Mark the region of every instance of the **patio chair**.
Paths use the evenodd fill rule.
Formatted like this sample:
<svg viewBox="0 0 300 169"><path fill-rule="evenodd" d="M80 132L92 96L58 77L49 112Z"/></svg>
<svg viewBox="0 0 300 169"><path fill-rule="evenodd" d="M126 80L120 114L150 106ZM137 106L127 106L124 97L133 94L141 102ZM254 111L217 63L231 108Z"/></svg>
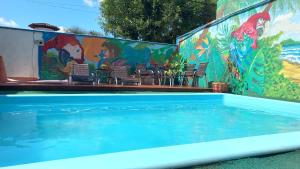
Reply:
<svg viewBox="0 0 300 169"><path fill-rule="evenodd" d="M199 78L203 78L203 77L205 78L206 86L208 86L208 82L206 74L206 70L208 65L208 62L202 62L204 63L200 63L199 68L197 70L194 75L194 82L193 80L194 86L196 86L200 87L199 84Z"/></svg>
<svg viewBox="0 0 300 169"><path fill-rule="evenodd" d="M115 84L117 85L119 80L121 83L121 85L128 84L133 84L140 85L140 81L134 76L130 76L128 72L128 70L129 70L127 66L115 66L111 68L113 69L112 74L114 78Z"/></svg>
<svg viewBox="0 0 300 169"><path fill-rule="evenodd" d="M0 83L3 83L7 81L7 77L4 63L4 58L3 60L2 56L0 56Z"/></svg>
<svg viewBox="0 0 300 169"><path fill-rule="evenodd" d="M90 75L89 70L88 64L74 64L72 67L72 71L69 79L69 83L72 84L92 84L94 81L94 77Z"/></svg>
<svg viewBox="0 0 300 169"><path fill-rule="evenodd" d="M136 67L136 71L135 71L140 84L149 82L149 80L151 84L154 85L154 72L151 70L147 70L145 64L138 64Z"/></svg>
<svg viewBox="0 0 300 169"><path fill-rule="evenodd" d="M95 76L97 83L98 84L112 84L113 79L112 75L112 71L114 71L108 66L105 68L96 69Z"/></svg>
<svg viewBox="0 0 300 169"><path fill-rule="evenodd" d="M182 77L181 86L184 85L188 85L189 81L189 78L192 78L192 81L194 81L195 74L196 72L195 65L193 64L187 64L185 67L185 71L183 73Z"/></svg>
<svg viewBox="0 0 300 169"><path fill-rule="evenodd" d="M167 79L169 82L169 86L173 86L174 84L174 76L173 74L169 74L167 73L170 69L171 68L167 65L163 66L161 68L161 74L162 84L165 85L166 85Z"/></svg>
<svg viewBox="0 0 300 169"><path fill-rule="evenodd" d="M161 85L162 83L164 70L163 70L161 65L157 64L153 64L152 66L151 64L151 68L153 72L154 84L156 84Z"/></svg>

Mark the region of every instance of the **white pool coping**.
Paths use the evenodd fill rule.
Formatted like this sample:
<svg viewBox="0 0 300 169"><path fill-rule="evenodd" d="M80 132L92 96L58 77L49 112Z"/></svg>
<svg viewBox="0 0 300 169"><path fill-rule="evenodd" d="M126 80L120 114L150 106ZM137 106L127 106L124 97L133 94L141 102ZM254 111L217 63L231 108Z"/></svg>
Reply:
<svg viewBox="0 0 300 169"><path fill-rule="evenodd" d="M300 149L300 132L289 132L287 133L275 134L231 139L190 144L166 147L155 148L130 151L89 156L42 162L6 167L0 169L147 169L151 169L180 167L203 164L214 162L259 155L283 152Z"/></svg>

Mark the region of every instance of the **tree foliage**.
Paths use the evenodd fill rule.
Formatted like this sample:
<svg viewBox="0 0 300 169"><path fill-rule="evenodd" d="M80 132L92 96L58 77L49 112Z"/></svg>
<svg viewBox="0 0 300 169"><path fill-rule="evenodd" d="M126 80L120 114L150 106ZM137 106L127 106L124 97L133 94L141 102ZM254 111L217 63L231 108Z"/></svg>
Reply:
<svg viewBox="0 0 300 169"><path fill-rule="evenodd" d="M78 27L70 27L72 28L68 28L64 31L67 33L82 34L96 36L101 36L103 35L99 32L93 30L89 31L86 30L82 28Z"/></svg>
<svg viewBox="0 0 300 169"><path fill-rule="evenodd" d="M100 5L101 16L100 19L100 23L106 33L114 35L116 37L128 38L136 40L141 40L174 43L177 36L181 35L195 28L215 19L216 4L216 0L158 0L103 0Z"/></svg>

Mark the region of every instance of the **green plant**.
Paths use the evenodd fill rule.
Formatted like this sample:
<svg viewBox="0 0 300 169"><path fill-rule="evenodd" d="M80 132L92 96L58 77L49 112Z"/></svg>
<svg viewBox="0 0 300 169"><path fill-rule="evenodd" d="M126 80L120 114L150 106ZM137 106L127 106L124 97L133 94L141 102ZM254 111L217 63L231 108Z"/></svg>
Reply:
<svg viewBox="0 0 300 169"><path fill-rule="evenodd" d="M173 58L169 64L169 68L167 72L166 73L167 75L172 76L180 74L182 74L186 61L178 52Z"/></svg>

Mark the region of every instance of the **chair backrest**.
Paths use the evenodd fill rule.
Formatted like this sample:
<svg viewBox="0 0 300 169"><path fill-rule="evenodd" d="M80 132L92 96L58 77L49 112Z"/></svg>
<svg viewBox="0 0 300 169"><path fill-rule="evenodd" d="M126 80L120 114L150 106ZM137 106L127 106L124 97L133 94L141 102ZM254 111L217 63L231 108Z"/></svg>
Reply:
<svg viewBox="0 0 300 169"><path fill-rule="evenodd" d="M152 64L151 67L152 72L153 70L154 75L158 76L162 76L165 72L165 70L164 70L162 65L156 64Z"/></svg>
<svg viewBox="0 0 300 169"><path fill-rule="evenodd" d="M88 64L74 64L73 66L72 75L85 76L89 76L89 68Z"/></svg>
<svg viewBox="0 0 300 169"><path fill-rule="evenodd" d="M158 65L160 64L152 64L151 67L153 71L157 71L161 69L162 66Z"/></svg>
<svg viewBox="0 0 300 169"><path fill-rule="evenodd" d="M119 78L123 79L121 78L125 78L129 77L128 71L128 67L126 66L116 66L112 67L113 70L113 72L112 72L115 77Z"/></svg>
<svg viewBox="0 0 300 169"><path fill-rule="evenodd" d="M201 77L205 75L206 75L206 70L208 63L209 62L202 62L204 63L200 63L199 67L195 74L195 76Z"/></svg>
<svg viewBox="0 0 300 169"><path fill-rule="evenodd" d="M5 67L4 60L2 56L0 56L0 82L6 82L7 81L7 77Z"/></svg>
<svg viewBox="0 0 300 169"><path fill-rule="evenodd" d="M136 66L135 73L139 74L147 71L145 64L137 64Z"/></svg>
<svg viewBox="0 0 300 169"><path fill-rule="evenodd" d="M187 64L185 67L186 71L194 71L195 67L195 65L193 64Z"/></svg>
<svg viewBox="0 0 300 169"><path fill-rule="evenodd" d="M195 69L195 65L193 64L189 64L185 66L185 72L184 70L185 76L193 76L194 74Z"/></svg>
<svg viewBox="0 0 300 169"><path fill-rule="evenodd" d="M137 64L136 67L136 71L146 71L146 67L145 64Z"/></svg>

